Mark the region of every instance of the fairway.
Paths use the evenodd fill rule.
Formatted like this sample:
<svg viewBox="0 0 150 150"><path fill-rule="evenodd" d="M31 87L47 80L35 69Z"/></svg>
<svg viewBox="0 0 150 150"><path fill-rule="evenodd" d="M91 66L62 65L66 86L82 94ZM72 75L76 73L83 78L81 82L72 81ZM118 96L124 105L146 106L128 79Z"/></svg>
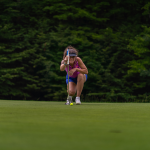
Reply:
<svg viewBox="0 0 150 150"><path fill-rule="evenodd" d="M78 105L68 106L64 105L65 102L50 102L28 101L16 101L0 100L0 150L101 150L150 150L150 143L149 139L150 131L150 103L82 103L82 105Z"/></svg>

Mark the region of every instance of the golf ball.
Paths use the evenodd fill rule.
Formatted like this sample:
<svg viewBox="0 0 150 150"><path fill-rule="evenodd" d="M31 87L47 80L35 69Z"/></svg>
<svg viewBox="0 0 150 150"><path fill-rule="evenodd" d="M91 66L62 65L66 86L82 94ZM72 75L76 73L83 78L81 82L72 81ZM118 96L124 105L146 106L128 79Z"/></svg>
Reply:
<svg viewBox="0 0 150 150"><path fill-rule="evenodd" d="M74 105L72 104L74 103L70 103L70 106Z"/></svg>

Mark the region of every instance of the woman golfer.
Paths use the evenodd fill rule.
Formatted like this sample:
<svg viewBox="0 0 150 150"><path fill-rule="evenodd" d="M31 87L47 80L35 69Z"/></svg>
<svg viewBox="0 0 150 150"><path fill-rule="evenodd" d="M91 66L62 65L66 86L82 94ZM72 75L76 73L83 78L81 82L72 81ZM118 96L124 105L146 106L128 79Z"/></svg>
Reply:
<svg viewBox="0 0 150 150"><path fill-rule="evenodd" d="M69 95L65 104L68 105L72 102L72 96L77 92L76 98L75 101L77 105L81 105L80 96L83 89L84 83L87 79L88 70L84 63L83 62L80 57L78 57L78 50L71 46L68 46L64 51L63 60L61 61L60 70L62 71L66 70L67 74L66 76L67 92L69 91L68 96ZM68 62L67 50L69 50L69 82L68 79L68 69L67 60ZM68 82L69 84L69 90L68 89Z"/></svg>

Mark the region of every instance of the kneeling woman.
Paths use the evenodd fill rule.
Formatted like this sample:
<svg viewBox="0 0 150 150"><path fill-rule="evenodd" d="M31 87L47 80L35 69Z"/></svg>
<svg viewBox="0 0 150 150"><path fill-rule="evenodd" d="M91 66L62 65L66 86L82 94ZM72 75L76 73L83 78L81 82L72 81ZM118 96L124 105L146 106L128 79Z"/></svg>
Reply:
<svg viewBox="0 0 150 150"><path fill-rule="evenodd" d="M67 91L68 93L68 83L69 85L69 97L67 98L67 102L64 104L69 105L71 101L72 103L72 96L77 92L76 98L75 100L76 104L80 105L81 104L80 97L81 93L83 89L84 83L87 79L88 70L84 63L83 63L82 59L78 57L78 52L74 47L70 46L69 46L64 50L64 54L62 62L61 60L60 70L62 71L66 70L67 74L66 77ZM69 48L69 82L68 79L68 70L67 59L68 61L67 51Z"/></svg>

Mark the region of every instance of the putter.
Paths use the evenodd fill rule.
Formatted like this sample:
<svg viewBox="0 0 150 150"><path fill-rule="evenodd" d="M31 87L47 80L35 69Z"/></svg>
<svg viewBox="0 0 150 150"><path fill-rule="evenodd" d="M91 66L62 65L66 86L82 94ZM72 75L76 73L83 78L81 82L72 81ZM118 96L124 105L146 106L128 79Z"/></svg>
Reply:
<svg viewBox="0 0 150 150"><path fill-rule="evenodd" d="M68 98L70 104L69 95L69 48L67 51L68 60L67 65L68 63Z"/></svg>

